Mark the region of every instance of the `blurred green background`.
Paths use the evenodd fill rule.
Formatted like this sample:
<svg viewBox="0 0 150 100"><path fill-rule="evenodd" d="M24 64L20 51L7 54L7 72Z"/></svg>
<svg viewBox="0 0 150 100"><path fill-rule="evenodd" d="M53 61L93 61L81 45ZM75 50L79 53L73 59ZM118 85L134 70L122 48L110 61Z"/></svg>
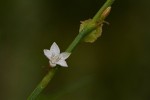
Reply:
<svg viewBox="0 0 150 100"><path fill-rule="evenodd" d="M150 0L116 0L113 5L111 13L106 20L111 24L109 25L104 25L102 35L94 44L82 43L74 50L71 56L67 61L69 66L68 68L61 68L57 73L47 88L43 91L38 100L150 100L150 23ZM72 41L78 33L80 21L92 18L106 0L1 0L0 3L0 72L0 100L26 100L26 99L50 68L48 66L48 60L43 53L43 49L49 48L54 41L58 44L62 51L64 51Z"/></svg>

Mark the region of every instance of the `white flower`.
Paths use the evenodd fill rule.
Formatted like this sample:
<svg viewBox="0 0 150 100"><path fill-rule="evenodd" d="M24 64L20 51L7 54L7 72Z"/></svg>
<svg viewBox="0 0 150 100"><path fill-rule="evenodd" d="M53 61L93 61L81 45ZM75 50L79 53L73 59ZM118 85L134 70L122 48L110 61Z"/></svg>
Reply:
<svg viewBox="0 0 150 100"><path fill-rule="evenodd" d="M57 44L54 42L50 48L50 50L44 49L44 54L49 60L49 64L50 62L51 67L55 67L56 65L57 64L64 67L68 67L68 66L65 60L69 57L71 53L65 52L60 53L60 50Z"/></svg>

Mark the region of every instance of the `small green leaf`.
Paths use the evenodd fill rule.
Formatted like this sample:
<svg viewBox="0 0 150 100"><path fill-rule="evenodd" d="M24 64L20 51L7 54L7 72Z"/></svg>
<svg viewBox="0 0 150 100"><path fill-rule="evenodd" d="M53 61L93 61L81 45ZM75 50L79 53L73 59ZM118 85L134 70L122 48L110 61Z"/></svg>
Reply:
<svg viewBox="0 0 150 100"><path fill-rule="evenodd" d="M84 42L87 42L92 43L96 41L98 37L99 38L102 34L102 31L103 23L109 23L104 21L105 19L109 14L111 10L111 7L110 6L106 8L101 15L101 16L98 21L97 19L97 22L92 22L92 19L84 20L86 21L81 21L79 32L80 32L87 27L88 24L89 26L93 24L97 24L97 28L86 36L85 35Z"/></svg>
<svg viewBox="0 0 150 100"><path fill-rule="evenodd" d="M99 24L101 25L97 26L97 28L86 36L84 39L84 42L87 42L92 43L96 41L98 37L100 37L102 33L102 28L103 24ZM79 32L81 32L92 20L93 19L89 19L81 22Z"/></svg>

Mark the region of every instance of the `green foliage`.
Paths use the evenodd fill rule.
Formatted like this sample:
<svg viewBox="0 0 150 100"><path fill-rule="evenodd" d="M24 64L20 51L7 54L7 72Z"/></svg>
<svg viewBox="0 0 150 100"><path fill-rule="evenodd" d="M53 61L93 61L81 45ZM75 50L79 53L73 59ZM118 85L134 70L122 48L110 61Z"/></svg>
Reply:
<svg viewBox="0 0 150 100"><path fill-rule="evenodd" d="M101 25L97 26L97 28L90 33L83 39L85 41L83 42L88 42L92 43L96 41L98 37L100 37L102 33L102 28L103 24L99 24ZM89 23L93 20L91 19L87 19L89 20L81 21L79 32L80 32L89 24L91 24Z"/></svg>

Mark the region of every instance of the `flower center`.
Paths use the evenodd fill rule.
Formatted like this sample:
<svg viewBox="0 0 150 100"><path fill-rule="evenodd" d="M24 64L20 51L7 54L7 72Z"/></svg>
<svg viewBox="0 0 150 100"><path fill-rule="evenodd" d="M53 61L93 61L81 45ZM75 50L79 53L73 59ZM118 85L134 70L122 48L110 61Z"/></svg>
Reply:
<svg viewBox="0 0 150 100"><path fill-rule="evenodd" d="M51 59L52 57L51 62L54 64L60 60L61 58L60 59L59 55L56 55L52 54L52 55Z"/></svg>

